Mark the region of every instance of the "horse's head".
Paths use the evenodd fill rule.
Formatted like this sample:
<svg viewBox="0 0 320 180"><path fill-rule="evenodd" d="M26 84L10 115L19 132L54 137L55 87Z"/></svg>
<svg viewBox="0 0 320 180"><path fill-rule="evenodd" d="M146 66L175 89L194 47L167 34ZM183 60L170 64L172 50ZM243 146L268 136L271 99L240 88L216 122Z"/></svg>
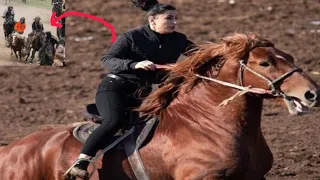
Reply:
<svg viewBox="0 0 320 180"><path fill-rule="evenodd" d="M16 46L17 44L17 36L12 36L11 42L12 46Z"/></svg>
<svg viewBox="0 0 320 180"><path fill-rule="evenodd" d="M233 36L222 39L228 47L237 46L241 45L241 43L246 42L240 57L236 62L239 66L238 80L238 84L242 86L251 86L253 87L268 90L264 92L270 92L269 95L263 97L277 100L281 100L287 107L291 114L300 114L304 113L311 107L319 106L320 98L320 89L312 79L305 73L301 69L294 65L294 60L292 56L278 49L269 41L252 34L248 36Z"/></svg>
<svg viewBox="0 0 320 180"><path fill-rule="evenodd" d="M19 47L23 48L25 43L24 41L24 37L20 36L17 36L13 35L12 38L12 46Z"/></svg>
<svg viewBox="0 0 320 180"><path fill-rule="evenodd" d="M30 53L32 46L32 40L29 40L29 36L27 37L23 37L24 45L22 49L22 54L26 55Z"/></svg>
<svg viewBox="0 0 320 180"><path fill-rule="evenodd" d="M163 110L182 92L182 96L194 87L202 84L206 88L195 88L198 96L204 95L208 96L210 93L214 93L212 102L216 102L216 100L226 98L220 105L224 105L242 93L235 93L234 89L238 89L252 96L257 96L261 98L267 98L278 101L285 104L291 114L301 114L306 112L309 107L319 106L320 97L320 88L300 69L295 66L292 56L283 52L276 48L271 42L253 34L248 35L240 34L236 34L229 37L223 38L220 44L211 43L197 46L196 50L191 50L193 55L184 60L179 62L174 66L169 68L169 77L162 87L147 97L142 106L138 110L144 115L158 115Z"/></svg>

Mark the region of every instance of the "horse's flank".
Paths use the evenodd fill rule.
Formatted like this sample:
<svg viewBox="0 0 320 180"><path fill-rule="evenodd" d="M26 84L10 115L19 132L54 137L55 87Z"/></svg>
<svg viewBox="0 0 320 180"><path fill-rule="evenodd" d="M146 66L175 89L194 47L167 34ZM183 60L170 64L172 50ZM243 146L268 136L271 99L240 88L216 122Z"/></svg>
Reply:
<svg viewBox="0 0 320 180"><path fill-rule="evenodd" d="M52 169L54 164L61 158L63 158L62 151L56 148L59 147L72 146L73 149L80 146L80 143L75 141L70 141L72 138L72 130L78 124L73 124L66 126L60 127L56 127L48 128L38 131L27 136L22 139L12 143L6 146L0 147L0 155L2 159L0 163L1 170L0 179L24 179L28 180L37 179L43 179L39 177L48 177L48 179L60 179L59 175L52 171L47 171L48 169ZM10 168L4 164L9 162L16 163L12 168ZM62 159L65 165L56 168L60 169L67 168L66 162L68 164L70 164ZM25 173L14 173L17 171L23 172ZM21 166L17 167L19 163Z"/></svg>

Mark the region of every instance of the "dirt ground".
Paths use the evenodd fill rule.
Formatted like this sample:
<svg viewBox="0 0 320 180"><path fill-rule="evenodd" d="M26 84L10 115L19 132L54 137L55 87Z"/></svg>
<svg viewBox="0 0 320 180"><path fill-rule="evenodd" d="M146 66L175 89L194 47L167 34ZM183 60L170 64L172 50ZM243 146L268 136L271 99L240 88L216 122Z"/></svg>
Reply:
<svg viewBox="0 0 320 180"><path fill-rule="evenodd" d="M24 4L20 1L13 1L11 0L10 5L14 6L15 16L15 20L18 21L21 17L25 17L26 19L26 24L27 26L23 35L23 36L27 36L31 31L32 33L32 23L34 19L36 16L40 16L42 22L44 27L45 31L50 31L54 36L56 33L56 28L50 25L51 9L49 8L50 2L51 1L47 1L48 5L48 7L39 7L31 6L28 4ZM15 57L14 52L12 56L10 48L6 47L5 45L4 34L2 26L4 19L0 17L0 22L1 26L0 31L0 66L8 66L17 65L21 66L28 65L24 62L25 58L21 61ZM7 5L1 4L0 5L0 10L1 16L4 11L7 7ZM37 57L37 52L34 60L32 64L36 64L38 58ZM29 56L28 62L30 62L30 58Z"/></svg>
<svg viewBox="0 0 320 180"><path fill-rule="evenodd" d="M86 104L94 102L95 92L100 80L99 75L104 71L100 64L100 58L112 44L110 31L101 24L85 18L77 17L68 17L66 30L68 66L64 68L50 67L0 67L0 118L1 123L0 130L0 144L6 144L40 128L49 125L72 123L84 120L82 112ZM214 41L233 32L254 32L269 39L280 49L296 57L296 64L303 69L320 85L320 43L320 0L295 0L290 1L268 0L237 0L233 1L225 0L174 0L163 2L171 2L175 4L179 11L178 31L185 33L194 43L202 43L206 41ZM274 163L272 169L266 176L268 180L320 180L320 150L319 131L320 109L314 109L312 115L300 116L290 116L287 110L270 102L265 102L263 114L263 132L274 155ZM99 0L92 1L80 0L67 0L66 9L88 13L104 18L107 22L113 24L118 35L130 29L140 25L146 23L146 15L138 9L131 7L126 0L111 0L107 1Z"/></svg>

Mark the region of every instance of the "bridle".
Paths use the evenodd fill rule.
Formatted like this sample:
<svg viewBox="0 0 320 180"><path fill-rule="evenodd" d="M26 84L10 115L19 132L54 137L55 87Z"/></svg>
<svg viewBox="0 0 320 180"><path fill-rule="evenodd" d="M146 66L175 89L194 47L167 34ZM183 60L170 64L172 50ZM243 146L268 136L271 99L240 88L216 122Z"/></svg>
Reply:
<svg viewBox="0 0 320 180"><path fill-rule="evenodd" d="M278 88L276 88L276 85L280 82L291 76L293 73L298 72L302 72L302 69L298 68L295 65L293 69L282 75L274 80L270 80L270 79L260 74L249 67L246 64L248 61L250 51L257 47L274 47L269 45L266 46L255 46L250 49L245 54L241 59L239 63L240 63L238 78L239 85L227 82L204 76L197 74L194 75L197 76L197 77L211 81L218 83L222 85L234 88L243 91L242 95L243 94L248 92L256 94L267 94L271 95L275 97L281 97L286 99L290 98ZM243 74L244 70L247 70L265 81L266 81L269 86L270 86L271 90L264 89L260 88L254 88L250 86L245 87L243 84Z"/></svg>

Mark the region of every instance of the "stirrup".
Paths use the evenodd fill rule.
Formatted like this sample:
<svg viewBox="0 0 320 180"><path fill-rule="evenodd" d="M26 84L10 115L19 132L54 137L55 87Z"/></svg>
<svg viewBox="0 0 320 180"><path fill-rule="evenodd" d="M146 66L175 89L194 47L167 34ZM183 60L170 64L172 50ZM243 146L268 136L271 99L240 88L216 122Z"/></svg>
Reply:
<svg viewBox="0 0 320 180"><path fill-rule="evenodd" d="M74 177L74 175L70 174L71 170L76 167L74 166L76 165L80 162L82 161L86 161L90 163L89 164L91 163L93 166L93 170L89 173L87 170L88 174L86 177L81 177L85 180L89 180L95 171L96 169L95 161L94 161L93 157L89 157L91 158L78 158L74 164L65 172L63 176L65 180L67 177L73 179L70 177Z"/></svg>
<svg viewBox="0 0 320 180"><path fill-rule="evenodd" d="M76 178L79 178L85 180L89 180L90 176L89 178L89 173L85 170L81 169L77 167L73 167L70 171L64 178L66 180L72 180Z"/></svg>

